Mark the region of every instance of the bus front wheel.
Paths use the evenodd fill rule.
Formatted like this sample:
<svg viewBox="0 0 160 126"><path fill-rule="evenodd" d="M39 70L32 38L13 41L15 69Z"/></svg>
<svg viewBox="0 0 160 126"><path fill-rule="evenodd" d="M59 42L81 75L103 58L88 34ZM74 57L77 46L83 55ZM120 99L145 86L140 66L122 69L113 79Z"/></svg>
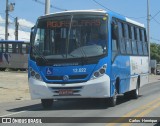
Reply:
<svg viewBox="0 0 160 126"><path fill-rule="evenodd" d="M117 100L117 90L115 88L114 93L114 95L113 96L109 98L109 106L112 107L116 106Z"/></svg>
<svg viewBox="0 0 160 126"><path fill-rule="evenodd" d="M43 108L48 109L46 108L51 108L53 104L53 99L41 99L41 103L43 107Z"/></svg>

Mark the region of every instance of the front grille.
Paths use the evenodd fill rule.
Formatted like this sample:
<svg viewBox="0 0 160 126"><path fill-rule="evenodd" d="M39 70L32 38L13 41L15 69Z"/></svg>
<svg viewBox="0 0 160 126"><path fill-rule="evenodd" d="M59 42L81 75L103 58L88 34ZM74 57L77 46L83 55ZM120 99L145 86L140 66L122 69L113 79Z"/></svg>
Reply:
<svg viewBox="0 0 160 126"><path fill-rule="evenodd" d="M69 80L78 79L84 79L89 75L84 74L86 75L71 75L69 76ZM49 80L63 80L63 76L47 76L45 77Z"/></svg>

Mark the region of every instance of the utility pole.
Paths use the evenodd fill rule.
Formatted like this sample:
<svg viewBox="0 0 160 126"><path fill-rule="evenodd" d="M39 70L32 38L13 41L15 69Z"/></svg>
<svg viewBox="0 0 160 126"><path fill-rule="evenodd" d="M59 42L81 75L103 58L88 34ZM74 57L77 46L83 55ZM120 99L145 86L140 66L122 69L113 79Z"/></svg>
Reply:
<svg viewBox="0 0 160 126"><path fill-rule="evenodd" d="M150 72L150 0L147 0L147 27L148 39L147 37L148 41L148 45L149 59L149 74Z"/></svg>
<svg viewBox="0 0 160 126"><path fill-rule="evenodd" d="M9 33L8 32L8 27L9 23L8 20L9 12L15 11L14 10L15 3L12 3L8 4L8 0L6 0L6 14L5 27L5 40L8 40Z"/></svg>
<svg viewBox="0 0 160 126"><path fill-rule="evenodd" d="M19 27L18 18L16 16L15 21L15 40L18 40L18 31Z"/></svg>
<svg viewBox="0 0 160 126"><path fill-rule="evenodd" d="M50 12L50 0L45 0L45 15L49 14Z"/></svg>
<svg viewBox="0 0 160 126"><path fill-rule="evenodd" d="M5 40L8 40L8 23L9 25L8 20L9 11L8 8L9 10L8 5L8 0L6 0L6 15L5 28Z"/></svg>

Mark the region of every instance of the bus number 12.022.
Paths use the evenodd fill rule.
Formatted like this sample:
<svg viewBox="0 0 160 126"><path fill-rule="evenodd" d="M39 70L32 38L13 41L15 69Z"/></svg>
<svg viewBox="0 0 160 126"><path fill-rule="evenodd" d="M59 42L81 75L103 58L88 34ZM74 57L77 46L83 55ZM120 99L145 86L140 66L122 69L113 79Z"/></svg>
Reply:
<svg viewBox="0 0 160 126"><path fill-rule="evenodd" d="M74 73L83 72L83 73L86 72L86 68L77 68L73 69L73 71Z"/></svg>

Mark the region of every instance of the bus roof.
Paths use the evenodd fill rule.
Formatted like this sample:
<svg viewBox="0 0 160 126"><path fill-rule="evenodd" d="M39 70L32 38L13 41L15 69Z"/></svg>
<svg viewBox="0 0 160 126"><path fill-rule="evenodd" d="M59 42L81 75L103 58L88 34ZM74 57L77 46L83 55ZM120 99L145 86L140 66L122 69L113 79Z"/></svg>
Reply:
<svg viewBox="0 0 160 126"><path fill-rule="evenodd" d="M78 14L85 14L83 13L87 14L85 13L92 14L106 14L106 11L102 10L71 10L69 11L63 11L49 14L42 16L39 17L39 19L44 18L46 18L54 16L68 15L70 15L75 13Z"/></svg>
<svg viewBox="0 0 160 126"><path fill-rule="evenodd" d="M53 13L43 16L39 17L39 19L44 18L55 16L65 15L69 15L74 13L81 14L87 13L90 14L94 14L92 13L97 14L102 14L111 15L109 16L114 17L125 21L139 26L141 27L145 27L143 26L145 25L138 22L126 17L115 12L102 10L103 9L96 9L94 10L76 10L64 11Z"/></svg>
<svg viewBox="0 0 160 126"><path fill-rule="evenodd" d="M105 14L106 12L107 11L100 9L96 9L98 10L74 10L64 11L53 13L54 14L59 14L64 13L62 14L69 13L88 13L86 12L90 13L89 12L97 13L101 13ZM49 13L49 15L50 15L50 14Z"/></svg>

